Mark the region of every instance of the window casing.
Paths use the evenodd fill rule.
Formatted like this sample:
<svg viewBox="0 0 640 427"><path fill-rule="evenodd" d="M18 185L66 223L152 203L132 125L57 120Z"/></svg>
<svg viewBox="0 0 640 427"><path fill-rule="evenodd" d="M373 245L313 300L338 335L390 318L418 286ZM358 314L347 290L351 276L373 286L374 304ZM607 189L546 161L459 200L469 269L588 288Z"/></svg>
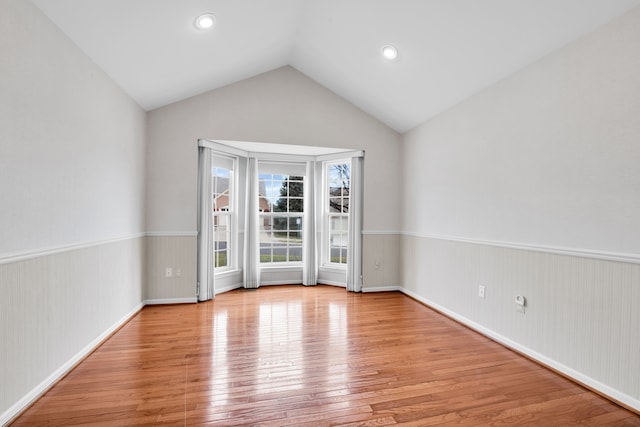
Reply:
<svg viewBox="0 0 640 427"><path fill-rule="evenodd" d="M212 200L213 248L213 262L217 273L235 269L237 265L236 232L236 213L235 174L236 160L230 157L213 154L212 169L212 188L213 196Z"/></svg>
<svg viewBox="0 0 640 427"><path fill-rule="evenodd" d="M268 164L259 166L259 217L260 239L260 262L262 266L301 265L303 260L302 254L303 248L303 230L305 181L304 176L286 173L289 165Z"/></svg>
<svg viewBox="0 0 640 427"><path fill-rule="evenodd" d="M323 215L324 228L323 239L323 265L334 268L345 268L348 260L348 248L349 199L351 182L351 160L337 160L339 161L326 162L324 168Z"/></svg>

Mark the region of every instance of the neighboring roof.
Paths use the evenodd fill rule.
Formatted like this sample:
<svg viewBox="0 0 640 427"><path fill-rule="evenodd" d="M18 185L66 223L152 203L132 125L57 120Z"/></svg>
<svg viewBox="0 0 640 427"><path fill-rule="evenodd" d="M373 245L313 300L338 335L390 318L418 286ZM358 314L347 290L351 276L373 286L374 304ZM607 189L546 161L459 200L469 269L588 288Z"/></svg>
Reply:
<svg viewBox="0 0 640 427"><path fill-rule="evenodd" d="M404 132L547 54L582 36L640 4L640 0L263 0L223 0L204 2L200 0L33 0L84 52L145 109L149 110L287 65L292 66L399 132ZM211 31L198 30L192 25L197 15L207 12L216 14L217 24ZM399 58L391 63L381 58L380 52L383 44L394 44L399 50Z"/></svg>

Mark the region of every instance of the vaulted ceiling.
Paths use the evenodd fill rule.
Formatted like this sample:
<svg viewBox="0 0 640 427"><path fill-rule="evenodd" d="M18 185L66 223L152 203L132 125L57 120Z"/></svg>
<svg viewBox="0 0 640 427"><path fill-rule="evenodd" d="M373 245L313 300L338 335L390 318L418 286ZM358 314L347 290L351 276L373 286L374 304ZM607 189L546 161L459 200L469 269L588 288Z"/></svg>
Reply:
<svg viewBox="0 0 640 427"><path fill-rule="evenodd" d="M582 36L640 4L640 0L33 0L64 32L144 109L149 110L283 66L290 65L398 131L404 132L545 55ZM194 25L195 18L206 11L215 15L217 24L210 30L198 30ZM400 56L394 61L384 60L380 50L386 43L397 47Z"/></svg>

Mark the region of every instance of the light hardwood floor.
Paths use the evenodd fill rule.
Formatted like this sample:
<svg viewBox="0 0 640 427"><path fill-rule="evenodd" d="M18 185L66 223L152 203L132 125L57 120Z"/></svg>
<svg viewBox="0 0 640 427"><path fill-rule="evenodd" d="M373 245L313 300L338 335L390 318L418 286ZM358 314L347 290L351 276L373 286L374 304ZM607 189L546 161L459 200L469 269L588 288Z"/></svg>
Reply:
<svg viewBox="0 0 640 427"><path fill-rule="evenodd" d="M640 417L477 334L400 293L354 294L335 287L271 286L252 291L240 290L218 295L214 302L186 305L146 307L12 424L13 426L140 425L380 426L385 425L419 426L434 425L490 426L517 425L569 426L574 425L615 426L640 426Z"/></svg>

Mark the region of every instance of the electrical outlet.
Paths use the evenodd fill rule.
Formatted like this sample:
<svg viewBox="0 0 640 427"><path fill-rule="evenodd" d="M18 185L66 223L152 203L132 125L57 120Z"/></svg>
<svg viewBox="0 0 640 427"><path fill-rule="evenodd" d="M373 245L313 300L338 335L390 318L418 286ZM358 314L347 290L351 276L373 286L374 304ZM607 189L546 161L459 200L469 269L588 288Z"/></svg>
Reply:
<svg viewBox="0 0 640 427"><path fill-rule="evenodd" d="M180 268L176 268L175 271L175 277L178 278L182 277L182 273Z"/></svg>
<svg viewBox="0 0 640 427"><path fill-rule="evenodd" d="M516 307L516 311L524 314L525 312L525 308L527 304L526 298L524 296L520 295L516 295L515 300Z"/></svg>
<svg viewBox="0 0 640 427"><path fill-rule="evenodd" d="M481 285L479 285L478 290L478 295L479 297L484 299L485 297L485 286Z"/></svg>
<svg viewBox="0 0 640 427"><path fill-rule="evenodd" d="M170 267L166 267L165 270L165 277L167 278L171 278L173 275L173 269Z"/></svg>

